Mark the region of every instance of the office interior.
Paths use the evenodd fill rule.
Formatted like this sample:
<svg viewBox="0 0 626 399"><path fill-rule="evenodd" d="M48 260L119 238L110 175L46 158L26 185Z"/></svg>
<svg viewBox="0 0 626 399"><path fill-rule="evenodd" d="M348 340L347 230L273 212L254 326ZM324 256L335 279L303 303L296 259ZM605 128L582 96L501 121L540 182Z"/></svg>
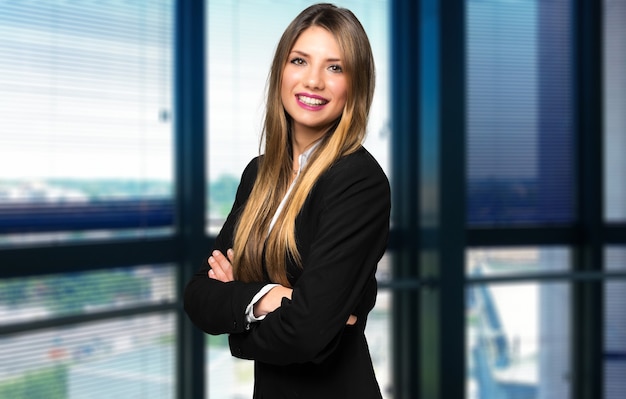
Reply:
<svg viewBox="0 0 626 399"><path fill-rule="evenodd" d="M377 87L365 144L388 174L392 190L391 233L387 252L378 267L379 296L365 330L384 399L622 399L626 391L626 156L626 0L342 0L334 3L352 9L369 34L377 65ZM252 397L252 363L231 358L225 336L208 336L192 325L183 312L181 295L187 280L206 259L232 201L243 166L258 153L266 74L278 37L292 18L313 1L188 0L0 1L0 214L0 398L199 398L238 399Z"/></svg>

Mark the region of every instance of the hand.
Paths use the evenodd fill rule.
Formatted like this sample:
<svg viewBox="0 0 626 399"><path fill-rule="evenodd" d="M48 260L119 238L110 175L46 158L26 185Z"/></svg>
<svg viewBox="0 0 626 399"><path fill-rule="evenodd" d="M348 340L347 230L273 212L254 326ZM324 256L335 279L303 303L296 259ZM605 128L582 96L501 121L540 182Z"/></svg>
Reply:
<svg viewBox="0 0 626 399"><path fill-rule="evenodd" d="M212 279L218 280L223 282L227 282L234 281L234 276L231 262L234 254L232 249L228 249L227 254L228 258L222 254L219 250L214 250L212 254L208 260L209 265L212 269L208 271L208 277Z"/></svg>
<svg viewBox="0 0 626 399"><path fill-rule="evenodd" d="M356 324L357 320L357 316L351 314L349 317L349 318L346 323L346 325L350 325L351 326Z"/></svg>
<svg viewBox="0 0 626 399"><path fill-rule="evenodd" d="M281 306L282 298L286 297L291 300L293 289L278 285L273 288L264 295L259 301L254 304L253 312L255 317L260 317L272 312Z"/></svg>

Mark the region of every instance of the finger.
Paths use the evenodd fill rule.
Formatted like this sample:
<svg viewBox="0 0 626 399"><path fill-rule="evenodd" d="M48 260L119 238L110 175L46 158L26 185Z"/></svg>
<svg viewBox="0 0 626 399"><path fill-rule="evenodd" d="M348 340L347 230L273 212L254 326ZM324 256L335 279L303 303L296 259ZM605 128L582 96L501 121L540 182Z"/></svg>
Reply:
<svg viewBox="0 0 626 399"><path fill-rule="evenodd" d="M232 266L230 262L219 250L214 250L210 259L212 269L214 269L217 276L220 281L228 282L234 280Z"/></svg>
<svg viewBox="0 0 626 399"><path fill-rule="evenodd" d="M232 263L234 256L234 252L231 248L227 250L227 257L229 258L224 260L228 262L225 266L223 263L223 269L229 281L233 281L234 279L234 270L232 264Z"/></svg>
<svg viewBox="0 0 626 399"><path fill-rule="evenodd" d="M218 250L214 250L212 253L212 257L223 267L230 266L230 262L222 252Z"/></svg>
<svg viewBox="0 0 626 399"><path fill-rule="evenodd" d="M222 265L217 261L215 257L211 256L208 260L209 265L211 268L212 273L213 271L214 278L220 281L224 282L229 281L225 272L222 268Z"/></svg>
<svg viewBox="0 0 626 399"><path fill-rule="evenodd" d="M345 323L348 325L352 325L356 324L357 320L357 316L354 315L350 315L348 321Z"/></svg>
<svg viewBox="0 0 626 399"><path fill-rule="evenodd" d="M212 254L213 258L215 259L222 269L224 273L228 274L228 272L232 267L230 261L219 250L215 250Z"/></svg>

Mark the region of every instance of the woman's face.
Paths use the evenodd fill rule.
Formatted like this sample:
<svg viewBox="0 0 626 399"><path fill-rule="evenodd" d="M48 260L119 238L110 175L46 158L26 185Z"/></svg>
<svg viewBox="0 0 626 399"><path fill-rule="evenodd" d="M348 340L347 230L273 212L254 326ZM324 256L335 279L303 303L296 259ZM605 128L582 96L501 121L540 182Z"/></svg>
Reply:
<svg viewBox="0 0 626 399"><path fill-rule="evenodd" d="M346 103L347 95L347 77L343 70L343 59L337 41L331 33L321 27L313 26L302 32L290 52L283 71L281 90L281 97L284 108L293 120L294 133L299 136L314 139L321 137L329 126L340 116Z"/></svg>

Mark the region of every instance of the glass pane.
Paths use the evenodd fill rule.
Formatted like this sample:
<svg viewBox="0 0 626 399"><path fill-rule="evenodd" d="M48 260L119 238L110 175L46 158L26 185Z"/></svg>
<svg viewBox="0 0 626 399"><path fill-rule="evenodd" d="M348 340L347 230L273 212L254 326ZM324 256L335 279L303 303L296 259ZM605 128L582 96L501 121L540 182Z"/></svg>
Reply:
<svg viewBox="0 0 626 399"><path fill-rule="evenodd" d="M573 171L574 131L572 76L572 5L570 0L545 1L467 0L467 162L468 224L475 226L522 225L573 222L575 207L573 192L575 179Z"/></svg>
<svg viewBox="0 0 626 399"><path fill-rule="evenodd" d="M383 290L378 292L377 301L375 306L368 318L366 329L366 335L371 355L376 376L384 399L389 399L393 398L393 373L392 366L393 362L391 321L392 313L392 292L388 290Z"/></svg>
<svg viewBox="0 0 626 399"><path fill-rule="evenodd" d="M123 268L18 278L0 280L0 326L53 318L63 316L78 315L146 305L169 303L175 302L176 279L175 268L171 266L136 266L138 267Z"/></svg>
<svg viewBox="0 0 626 399"><path fill-rule="evenodd" d="M134 229L134 234L142 234L154 227L171 226L173 222L172 195L172 93L173 1L131 2L114 1L82 2L60 0L40 1L0 1L0 103L0 243L19 244L25 237L45 241L110 236L113 229ZM64 235L48 233L75 231Z"/></svg>
<svg viewBox="0 0 626 399"><path fill-rule="evenodd" d="M50 399L84 398L97 399L124 398L175 398L175 344L176 318L173 312L138 317L124 318L69 326L0 337L0 397L15 399L45 398Z"/></svg>
<svg viewBox="0 0 626 399"><path fill-rule="evenodd" d="M605 334L604 339L605 343L604 366L605 399L618 399L623 398L626 387L626 336L626 278L608 280L605 289ZM606 262L607 270L626 273L626 248L610 248L606 250Z"/></svg>
<svg viewBox="0 0 626 399"><path fill-rule="evenodd" d="M290 1L216 0L207 3L207 63L208 67L207 90L208 136L207 140L208 166L208 228L210 233L216 234L230 209L241 173L248 162L259 153L259 144L265 100L265 86L274 50L282 33L292 19L302 10L315 2L308 0ZM389 145L388 78L388 0L377 0L365 2L354 0L340 0L333 3L351 10L358 17L368 34L373 49L377 71L376 91L370 114L368 134L365 146L377 159L385 171L389 171L388 152Z"/></svg>
<svg viewBox="0 0 626 399"><path fill-rule="evenodd" d="M571 333L570 328L570 285L563 283L546 283L531 282L512 284L476 284L467 289L467 399L517 399L570 398Z"/></svg>
<svg viewBox="0 0 626 399"><path fill-rule="evenodd" d="M206 360L207 358L205 385L207 398L231 399L250 398L252 397L254 382L254 362L235 358L231 355L228 343L228 337L224 335L215 336L207 335Z"/></svg>
<svg viewBox="0 0 626 399"><path fill-rule="evenodd" d="M626 151L626 90L626 26L626 0L604 0L604 35L603 39L604 49L603 63L604 69L604 103L604 138L605 198L605 217L608 222L626 222L626 159L623 155Z"/></svg>
<svg viewBox="0 0 626 399"><path fill-rule="evenodd" d="M570 266L570 251L563 248L543 248L474 248L467 252L466 269L466 273L471 277L481 277L515 275L546 272L556 272L569 270Z"/></svg>
<svg viewBox="0 0 626 399"><path fill-rule="evenodd" d="M254 381L254 369L252 361L237 359L231 356L226 336L207 336L207 349L206 386L208 398L231 399L248 398L252 396ZM385 399L392 399L392 378L391 367L392 363L391 340L391 316L392 306L391 302L392 296L390 291L379 291L375 307L369 315L366 330L366 335L377 379Z"/></svg>

